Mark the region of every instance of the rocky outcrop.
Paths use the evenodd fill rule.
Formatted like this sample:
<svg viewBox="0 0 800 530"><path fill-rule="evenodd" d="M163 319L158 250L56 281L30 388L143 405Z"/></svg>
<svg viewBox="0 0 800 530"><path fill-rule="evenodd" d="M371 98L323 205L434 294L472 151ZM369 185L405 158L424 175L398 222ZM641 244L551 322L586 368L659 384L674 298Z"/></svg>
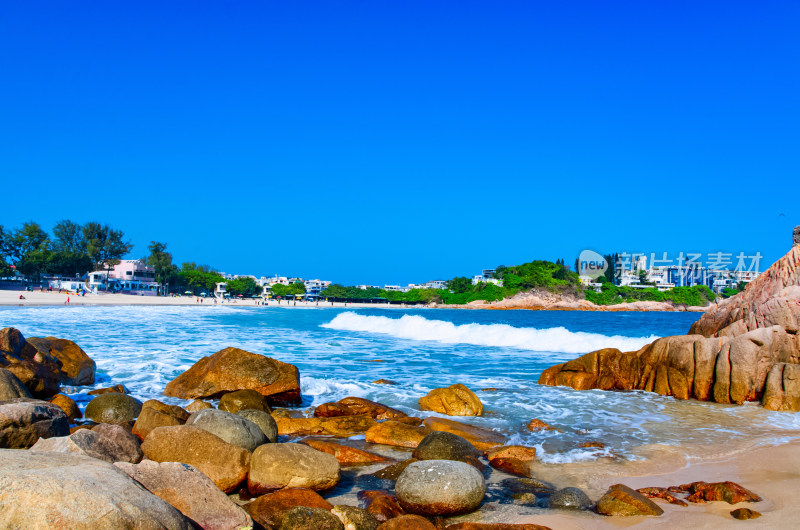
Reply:
<svg viewBox="0 0 800 530"><path fill-rule="evenodd" d="M358 493L358 497L362 502L367 512L374 516L380 522L384 522L405 515L405 511L399 504L397 498L385 491L375 490L364 490Z"/></svg>
<svg viewBox="0 0 800 530"><path fill-rule="evenodd" d="M192 523L173 507L148 491L112 464L84 456L58 453L38 453L14 450L0 450L0 528L65 528L83 530L100 528L175 529L193 529Z"/></svg>
<svg viewBox="0 0 800 530"><path fill-rule="evenodd" d="M405 511L422 515L447 516L468 513L478 508L484 498L486 487L483 475L472 466L462 462L447 460L429 460L410 464L397 479L395 490L398 501Z"/></svg>
<svg viewBox="0 0 800 530"><path fill-rule="evenodd" d="M262 494L284 488L307 488L317 491L322 491L332 488L339 480L340 465L334 456L317 450L305 445L290 443L264 444L257 448L252 456L248 478L248 488L252 494Z"/></svg>
<svg viewBox="0 0 800 530"><path fill-rule="evenodd" d="M296 366L281 362L275 359L236 348L229 347L201 359L186 371L167 384L164 391L165 395L185 399L208 398L218 398L227 393L244 389L254 390L265 396L271 405L300 405L301 397L299 379L299 372Z"/></svg>
<svg viewBox="0 0 800 530"><path fill-rule="evenodd" d="M253 522L249 515L232 501L205 475L191 466L175 462L159 463L147 460L139 464L119 463L114 465L143 486L149 491L174 507L204 530L235 530L252 526Z"/></svg>
<svg viewBox="0 0 800 530"><path fill-rule="evenodd" d="M13 328L2 328L0 332L0 368L4 368L13 373L28 389L33 396L39 398L48 398L56 394L60 390L61 370L61 362L50 354L41 352L27 342L20 330Z"/></svg>
<svg viewBox="0 0 800 530"><path fill-rule="evenodd" d="M0 448L19 449L25 449L31 447L41 438L59 437L69 435L69 421L65 413L56 405L42 401L19 398L8 402L0 403Z"/></svg>
<svg viewBox="0 0 800 530"><path fill-rule="evenodd" d="M141 460L141 454L137 455L132 455L122 447L113 439L105 436L99 432L87 429L82 429L68 436L62 437L40 438L29 450L35 452L57 452L84 455L111 463L118 462L135 462L136 456Z"/></svg>
<svg viewBox="0 0 800 530"><path fill-rule="evenodd" d="M158 462L179 462L191 465L205 474L225 493L233 492L247 477L251 454L247 451L227 443L220 438L198 427L187 425L169 427L158 427L149 434L142 445L142 450L148 459Z"/></svg>
<svg viewBox="0 0 800 530"><path fill-rule="evenodd" d="M480 416L483 412L483 406L478 396L463 384L455 384L445 388L439 388L431 390L427 395L419 399L420 410L428 410L453 416Z"/></svg>
<svg viewBox="0 0 800 530"><path fill-rule="evenodd" d="M32 345L40 354L57 358L61 365L59 379L62 384L78 386L94 384L95 378L96 364L77 344L70 340L53 337L32 337L27 339L27 343Z"/></svg>

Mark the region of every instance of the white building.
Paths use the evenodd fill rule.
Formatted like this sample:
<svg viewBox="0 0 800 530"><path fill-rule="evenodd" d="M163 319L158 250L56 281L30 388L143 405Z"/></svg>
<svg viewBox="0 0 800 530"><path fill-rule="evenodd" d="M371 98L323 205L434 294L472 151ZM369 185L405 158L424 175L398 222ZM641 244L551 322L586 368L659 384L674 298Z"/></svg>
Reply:
<svg viewBox="0 0 800 530"><path fill-rule="evenodd" d="M307 280L303 282L306 291L305 296L307 298L318 298L322 292L331 284L331 281L325 281L317 279Z"/></svg>

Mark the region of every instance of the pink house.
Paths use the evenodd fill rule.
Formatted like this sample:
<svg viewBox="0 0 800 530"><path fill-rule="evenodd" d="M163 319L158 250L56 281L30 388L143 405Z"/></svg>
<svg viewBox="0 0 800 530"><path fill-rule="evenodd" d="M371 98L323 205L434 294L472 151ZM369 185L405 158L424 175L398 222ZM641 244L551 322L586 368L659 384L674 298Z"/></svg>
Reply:
<svg viewBox="0 0 800 530"><path fill-rule="evenodd" d="M88 274L87 281L90 291L103 291L122 292L128 294L156 295L159 285L155 280L155 271L153 267L146 265L142 260L123 260L109 271L95 271Z"/></svg>

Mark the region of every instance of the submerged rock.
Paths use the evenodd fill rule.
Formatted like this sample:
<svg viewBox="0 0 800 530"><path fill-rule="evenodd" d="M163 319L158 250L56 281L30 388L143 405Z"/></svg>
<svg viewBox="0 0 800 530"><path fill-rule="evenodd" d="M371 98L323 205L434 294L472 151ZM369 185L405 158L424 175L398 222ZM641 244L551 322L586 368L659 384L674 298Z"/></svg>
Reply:
<svg viewBox="0 0 800 530"><path fill-rule="evenodd" d="M208 398L217 398L227 393L243 389L254 390L265 396L271 405L300 405L301 397L299 379L299 372L296 366L281 362L275 359L236 348L229 347L201 359L186 371L167 384L164 391L165 395L185 399Z"/></svg>
<svg viewBox="0 0 800 530"><path fill-rule="evenodd" d="M484 498L486 487L483 475L472 466L462 462L447 460L429 460L411 463L396 480L395 491L400 505L408 512L427 515L446 516L468 513L478 508Z"/></svg>
<svg viewBox="0 0 800 530"><path fill-rule="evenodd" d="M113 393L130 394L129 390L122 384L116 384L112 386L100 388L89 391L88 395L96 396L109 393Z"/></svg>
<svg viewBox="0 0 800 530"><path fill-rule="evenodd" d="M686 502L674 496L667 488L657 487L647 487L636 490L647 498L659 498L664 500L671 504L685 507L689 505Z"/></svg>
<svg viewBox="0 0 800 530"><path fill-rule="evenodd" d="M421 410L428 410L452 416L480 416L483 412L483 407L482 403L475 393L462 384L455 384L445 388L439 388L432 390L425 396L419 399L419 403Z"/></svg>

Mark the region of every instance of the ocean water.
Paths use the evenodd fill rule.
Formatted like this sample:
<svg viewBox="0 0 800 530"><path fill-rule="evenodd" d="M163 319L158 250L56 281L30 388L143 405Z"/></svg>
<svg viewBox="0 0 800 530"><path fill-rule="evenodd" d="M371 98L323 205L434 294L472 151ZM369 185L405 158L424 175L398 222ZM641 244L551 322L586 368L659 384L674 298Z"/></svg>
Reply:
<svg viewBox="0 0 800 530"><path fill-rule="evenodd" d="M800 414L769 412L755 404L734 406L678 400L640 392L577 391L536 385L540 373L549 366L606 346L633 351L658 337L686 333L698 314L649 312L573 312L422 309L417 310L250 307L103 306L75 307L0 307L0 327L15 326L27 336L58 336L76 341L97 363L97 381L93 388L122 382L140 400L154 398L177 404L186 402L162 396L164 385L202 357L232 345L299 366L305 409L348 396L367 397L420 417L432 414L418 411L417 400L433 388L462 383L474 390L485 404L484 417L456 419L502 432L514 443L537 446L540 460L553 463L590 461L607 457L633 459L637 447L652 444L679 445L703 454L738 442L743 446L773 443L800 435ZM525 426L533 418L541 419L563 432L528 432ZM82 408L88 401L89 386L66 389ZM604 449L579 447L586 441L602 441ZM396 386L372 383L380 378L396 381Z"/></svg>

